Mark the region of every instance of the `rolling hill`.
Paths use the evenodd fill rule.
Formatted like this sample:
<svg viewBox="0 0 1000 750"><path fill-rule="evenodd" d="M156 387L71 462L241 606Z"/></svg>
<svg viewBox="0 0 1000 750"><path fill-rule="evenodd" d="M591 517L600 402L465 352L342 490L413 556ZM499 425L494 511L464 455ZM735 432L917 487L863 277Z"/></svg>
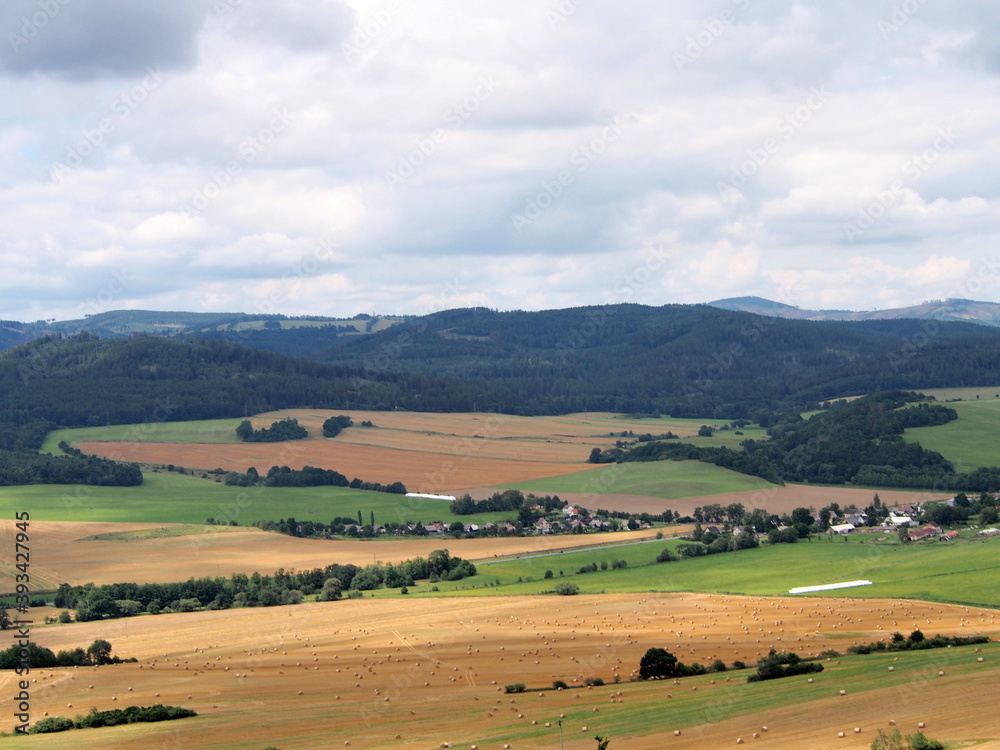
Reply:
<svg viewBox="0 0 1000 750"><path fill-rule="evenodd" d="M911 319L977 323L986 326L1000 327L1000 304L962 299L951 299L930 301L910 307L881 310L861 311L831 310L811 310L752 296L716 300L708 304L719 309L747 312L786 319L826 321L849 321Z"/></svg>

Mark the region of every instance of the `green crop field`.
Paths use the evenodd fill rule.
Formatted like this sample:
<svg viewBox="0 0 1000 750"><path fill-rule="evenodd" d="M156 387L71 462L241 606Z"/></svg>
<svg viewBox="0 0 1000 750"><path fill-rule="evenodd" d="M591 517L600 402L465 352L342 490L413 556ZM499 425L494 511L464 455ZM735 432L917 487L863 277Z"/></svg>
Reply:
<svg viewBox="0 0 1000 750"><path fill-rule="evenodd" d="M542 494L576 493L601 495L628 494L669 499L677 499L725 493L758 490L774 486L764 480L698 461L669 461L623 463L611 465L580 475L570 475L514 484L512 488Z"/></svg>
<svg viewBox="0 0 1000 750"><path fill-rule="evenodd" d="M941 402L957 400L971 400L1000 399L1000 385L992 386L965 387L930 389L924 389L919 392L931 396Z"/></svg>
<svg viewBox="0 0 1000 750"><path fill-rule="evenodd" d="M655 563L656 555L665 547L676 547L682 541L669 539L561 553L549 553L478 564L480 575L463 581L438 583L441 594L532 594L550 590L562 580L578 584L581 593L694 592L773 596L786 595L791 588L855 580L871 580L873 585L809 595L864 598L902 597L1000 608L1000 593L995 586L1000 572L1000 538L982 542L971 535L954 543L944 542L905 545L842 537L782 544L667 563ZM597 563L598 572L578 573L581 566ZM612 561L625 560L627 568L611 569ZM414 589L416 594L428 593L427 586ZM552 570L552 578L545 579L546 570ZM603 561L609 565L607 570L599 569Z"/></svg>
<svg viewBox="0 0 1000 750"><path fill-rule="evenodd" d="M374 511L376 523L452 521L481 524L505 518L513 514L493 513L459 516L451 514L448 501L405 497L398 495L335 487L287 488L253 488L231 487L213 481L167 472L146 472L142 486L135 487L90 487L82 485L35 485L0 488L0 512L13 519L15 511L30 507L32 520L173 523L201 524L210 517L227 521L234 518L241 526L259 520L277 520L290 517L328 523L336 516L354 518L361 509L366 524Z"/></svg>
<svg viewBox="0 0 1000 750"><path fill-rule="evenodd" d="M958 419L942 425L907 429L904 434L904 439L911 442L919 442L923 447L940 453L954 464L957 471L966 472L982 467L1000 465L1000 400L991 398L948 403L958 413Z"/></svg>
<svg viewBox="0 0 1000 750"><path fill-rule="evenodd" d="M177 443L240 443L235 431L242 419L219 419L181 422L156 422L128 425L54 430L47 437L40 451L56 454L61 454L58 443L65 441L73 445L81 442L102 441Z"/></svg>

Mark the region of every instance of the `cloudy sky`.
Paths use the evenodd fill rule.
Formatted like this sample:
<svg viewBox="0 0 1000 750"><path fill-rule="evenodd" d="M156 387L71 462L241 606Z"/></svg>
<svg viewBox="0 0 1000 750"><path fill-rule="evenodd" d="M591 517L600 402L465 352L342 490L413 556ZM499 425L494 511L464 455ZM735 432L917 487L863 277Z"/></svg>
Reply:
<svg viewBox="0 0 1000 750"><path fill-rule="evenodd" d="M0 319L67 319L112 309L272 312L348 316L361 312L421 314L444 308L481 305L502 309L541 309L621 302L690 303L751 294L810 308L873 309L951 297L1000 301L1000 39L1000 6L990 0L813 0L626 0L616 3L587 0L203 0L3 0L0 14Z"/></svg>

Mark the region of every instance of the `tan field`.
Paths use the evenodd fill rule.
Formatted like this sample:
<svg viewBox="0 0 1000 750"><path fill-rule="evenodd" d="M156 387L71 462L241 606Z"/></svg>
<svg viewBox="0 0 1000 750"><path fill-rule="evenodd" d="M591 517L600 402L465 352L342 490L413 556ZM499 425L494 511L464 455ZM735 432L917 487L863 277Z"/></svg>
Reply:
<svg viewBox="0 0 1000 750"><path fill-rule="evenodd" d="M241 572L269 574L279 569L306 570L335 563L361 566L375 562L394 563L420 556L425 558L435 549L447 548L452 555L474 560L595 545L604 545L653 538L656 531L619 532L583 537L572 535L559 536L458 539L429 537L392 540L356 541L302 539L249 527L206 527L156 524L41 522L32 522L32 579L36 587L45 586L53 589L64 582L74 585L131 582L139 583L184 581L192 577L226 576ZM16 531L14 520L0 520L0 545L13 550ZM12 565L0 565L0 590L14 590ZM176 536L162 536L145 532L158 529L175 530ZM94 535L115 535L110 539L93 539Z"/></svg>
<svg viewBox="0 0 1000 750"><path fill-rule="evenodd" d="M644 651L653 645L669 649L684 662L741 659L751 664L773 647L808 655L887 637L892 631L1000 636L997 611L908 601L789 597L773 599L697 594L612 594L565 597L374 598L283 607L147 616L111 621L34 627L33 640L56 651L107 638L119 656L139 658L138 664L32 672L32 719L159 702L193 708L200 717L162 724L79 731L20 739L28 748L330 748L429 750L442 747L522 750L593 750L597 733L611 738L610 750L732 747L738 739L770 749L869 748L877 730L894 722L905 735L925 721L927 735L957 747L1000 748L1000 718L993 699L1000 676L1000 647L984 646L980 663L973 647L935 651L932 670L884 654L842 662L834 658L810 683L805 677L747 686L744 672L651 683L629 681ZM283 444L81 443L81 450L138 461L243 471L248 467L322 465L369 481L403 481L409 488L436 491L483 488L589 470L587 451L622 430L691 433L691 426L590 414L540 418L351 412L356 423L370 419L377 428L352 429L333 440L315 439ZM303 540L246 528L129 524L32 522L33 582L172 582L193 577L310 568L336 563L394 562L445 547L454 555L473 560L580 546L579 536L464 540L430 538L364 542ZM739 502L780 514L801 506L869 504L873 490L792 486L671 501L669 507L688 514L699 504ZM657 514L669 505L659 498L606 494L601 507ZM254 417L256 426L293 415L316 436L330 413L302 410ZM886 504L915 502L920 493L878 491ZM426 476L447 465L448 486L426 487ZM643 538L642 532L585 538L603 543ZM0 543L12 549L13 521L0 521ZM14 675L0 672L0 695L15 695ZM502 686L525 682L528 692L508 696ZM594 676L609 684L587 689L583 681ZM563 680L576 689L552 690L552 680Z"/></svg>
<svg viewBox="0 0 1000 750"><path fill-rule="evenodd" d="M284 465L298 469L306 465L335 469L350 478L359 477L365 480L386 483L401 481L412 491L443 492L460 486L478 486L544 478L591 470L597 467L584 463L569 463L491 458L477 455L467 457L450 453L394 449L330 441L308 440L288 443L223 444L180 444L154 443L82 442L77 445L83 452L147 464L173 464L204 470L216 469L243 472L253 465L262 476L274 465Z"/></svg>
<svg viewBox="0 0 1000 750"><path fill-rule="evenodd" d="M162 724L79 731L24 739L19 746L53 748L333 748L472 748L548 749L560 746L560 717L566 749L593 750L596 733L611 737L611 749L712 748L735 745L740 738L766 748L867 748L878 730L893 721L907 734L925 721L928 736L963 747L1000 748L1000 718L994 700L999 650L989 646L980 664L973 647L938 651L932 669L910 667L902 655L893 674L886 671L892 656L868 656L880 676L858 684L857 659L843 665L835 658L810 683L803 677L747 686L744 673L707 675L673 682L631 683L629 678L647 647L665 647L685 662L742 659L750 663L772 647L807 655L882 638L892 630L997 634L996 611L891 600L768 599L702 595L608 595L603 596L448 599L356 600L273 608L139 617L111 622L36 627L35 641L54 650L89 645L96 637L110 640L118 656L139 658L139 664L33 671L31 691L33 718L156 702L193 708L200 717ZM606 680L606 686L555 691L550 686L557 678L576 688L593 676ZM11 673L0 676L0 693L14 694ZM505 695L502 685L525 682L528 692Z"/></svg>
<svg viewBox="0 0 1000 750"><path fill-rule="evenodd" d="M725 506L732 503L742 503L747 510L762 508L770 514L782 515L800 507L818 510L833 503L839 503L843 509L853 505L862 509L871 503L876 490L847 487L834 487L789 484L753 491L735 492L670 500L638 495L612 494L598 496L600 507L634 513L662 513L666 507L688 516L697 508L714 503ZM879 489L878 494L882 502L890 506L949 499L952 495L939 493ZM559 493L560 498L570 503L595 504L595 496L570 493ZM495 493L496 488L477 488L467 491L477 500Z"/></svg>
<svg viewBox="0 0 1000 750"><path fill-rule="evenodd" d="M614 444L610 434L630 430L641 432L670 430L684 436L695 434L697 428L685 421L644 421L603 413L576 414L557 417L519 417L506 415L349 411L356 426L331 439L322 439L322 423L335 412L311 410L288 410L257 415L251 420L256 428L284 418L295 418L311 433L309 439L280 443L233 444L126 442L81 442L76 446L85 452L142 463L159 464L171 463L206 470L217 468L242 472L252 465L262 474L275 464L298 468L307 465L336 469L347 476L386 483L400 480L414 491L445 492L461 487L478 487L539 479L596 469L585 461L593 447ZM445 477L445 484L427 478L431 475ZM359 427L362 421L374 422L374 428Z"/></svg>

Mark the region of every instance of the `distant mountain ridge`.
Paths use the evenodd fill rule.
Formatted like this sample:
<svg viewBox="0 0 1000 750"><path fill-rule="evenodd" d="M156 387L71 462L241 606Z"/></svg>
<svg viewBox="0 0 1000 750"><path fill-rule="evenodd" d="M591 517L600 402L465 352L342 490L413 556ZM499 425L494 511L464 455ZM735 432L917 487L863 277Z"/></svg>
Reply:
<svg viewBox="0 0 1000 750"><path fill-rule="evenodd" d="M410 318L410 316L384 316L360 314L351 318L222 312L203 313L176 311L115 310L66 321L39 321L28 323L13 321L0 321L0 350L50 335L94 334L102 338L119 338L138 335L179 336L195 336L229 341L257 349L295 356L309 357L315 350L332 347L351 337L378 332Z"/></svg>
<svg viewBox="0 0 1000 750"><path fill-rule="evenodd" d="M882 310L862 311L834 310L809 310L755 296L747 296L717 300L707 304L713 307L733 311L745 312L787 319L822 321L856 321L902 319L925 319L973 323L1000 328L1000 304L962 299L935 300L908 307Z"/></svg>

